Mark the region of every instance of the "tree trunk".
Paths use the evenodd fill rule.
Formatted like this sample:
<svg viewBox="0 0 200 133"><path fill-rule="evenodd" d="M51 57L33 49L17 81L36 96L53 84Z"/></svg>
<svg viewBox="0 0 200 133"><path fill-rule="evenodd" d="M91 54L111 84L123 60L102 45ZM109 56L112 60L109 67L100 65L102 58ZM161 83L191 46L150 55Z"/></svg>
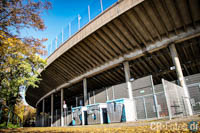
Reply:
<svg viewBox="0 0 200 133"><path fill-rule="evenodd" d="M10 115L11 111L8 112L8 117L6 125L8 128L8 124L10 120Z"/></svg>

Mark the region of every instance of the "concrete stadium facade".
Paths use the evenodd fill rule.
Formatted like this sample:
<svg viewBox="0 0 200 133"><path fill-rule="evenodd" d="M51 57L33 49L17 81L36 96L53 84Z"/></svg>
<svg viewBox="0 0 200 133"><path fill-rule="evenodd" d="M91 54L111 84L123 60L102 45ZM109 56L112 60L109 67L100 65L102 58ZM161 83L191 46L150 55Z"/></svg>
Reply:
<svg viewBox="0 0 200 133"><path fill-rule="evenodd" d="M200 95L199 85L200 81L200 2L197 0L184 0L180 1L176 0L119 0L118 2L98 16L93 20L60 46L53 54L48 57L47 61L48 65L45 69L40 71L42 80L39 85L39 88L29 88L26 92L26 101L32 106L37 108L38 122L37 126L63 126L70 125L73 116L67 117L66 112L66 107L62 107L67 104L67 112L72 111L73 107L85 106L97 103L105 103L110 100L124 98L133 100L134 109L131 112L137 112L140 107L137 96L142 96L143 100L147 97L146 92L150 91L152 96L150 100L155 107L153 115L148 113L147 99L141 103L146 105L144 107L144 119L151 115L151 118L161 118L162 114L160 110L165 110L159 104L157 89L159 85L164 86L170 81L168 85L177 88L181 87L178 91L182 89L184 93L184 107L187 111L186 115L192 115L199 112L200 100L197 96ZM170 117L170 113L175 109L171 109L170 101L166 100L166 105L168 112L166 116ZM165 99L168 99L173 93L167 92L168 88L162 90ZM139 119L139 113L135 113L133 121ZM135 90L141 90L138 92Z"/></svg>

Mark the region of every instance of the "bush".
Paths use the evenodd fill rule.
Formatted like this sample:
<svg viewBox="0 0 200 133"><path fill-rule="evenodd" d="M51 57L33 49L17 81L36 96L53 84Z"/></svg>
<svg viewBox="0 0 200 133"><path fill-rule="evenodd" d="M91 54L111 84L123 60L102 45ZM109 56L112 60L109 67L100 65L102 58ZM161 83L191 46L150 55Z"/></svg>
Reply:
<svg viewBox="0 0 200 133"><path fill-rule="evenodd" d="M13 123L8 123L8 126L6 126L6 122L0 124L0 129L5 128L18 128L19 126L20 125L11 124Z"/></svg>

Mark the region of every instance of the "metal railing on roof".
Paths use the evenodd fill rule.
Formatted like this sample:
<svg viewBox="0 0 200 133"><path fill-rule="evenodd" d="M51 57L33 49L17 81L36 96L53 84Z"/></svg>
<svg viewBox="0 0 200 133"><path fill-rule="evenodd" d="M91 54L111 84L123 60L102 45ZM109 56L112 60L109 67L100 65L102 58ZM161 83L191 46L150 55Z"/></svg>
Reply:
<svg viewBox="0 0 200 133"><path fill-rule="evenodd" d="M47 49L48 55L43 58L45 58L49 57L56 49L72 36L76 33L87 24L92 20L95 18L105 10L107 9L118 1L119 0L93 0L93 1L89 6L88 4L88 9L86 9L75 17L71 22L68 22L68 23L56 37L56 38L52 40L50 44L48 44Z"/></svg>

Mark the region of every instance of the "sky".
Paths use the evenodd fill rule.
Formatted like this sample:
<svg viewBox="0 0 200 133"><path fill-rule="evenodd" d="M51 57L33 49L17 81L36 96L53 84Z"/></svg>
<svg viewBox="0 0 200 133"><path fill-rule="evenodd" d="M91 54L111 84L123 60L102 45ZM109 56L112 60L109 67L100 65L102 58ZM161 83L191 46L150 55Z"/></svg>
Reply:
<svg viewBox="0 0 200 133"><path fill-rule="evenodd" d="M88 5L90 5L90 16L92 20L97 14L102 12L101 11L100 0L48 0L50 1L52 5L52 9L51 9L44 13L41 16L44 21L46 28L44 31L36 31L32 29L26 29L21 32L22 37L23 36L32 36L40 39L45 38L49 39L43 44L47 47L48 44L51 44L51 40L52 42L61 32L63 28L65 30L64 34L66 32L65 27L69 25L69 22L71 22L72 27L74 27L74 30L78 30L78 23L77 25L78 20L77 19L79 14L81 18L80 20L81 22L81 26L83 26L89 20L88 13ZM102 0L103 7L103 11L104 10L118 0ZM21 92L22 95L25 103L26 104L24 97L24 92ZM73 28L72 29L73 32Z"/></svg>
<svg viewBox="0 0 200 133"><path fill-rule="evenodd" d="M31 29L27 29L24 31L23 31L22 35L26 35L31 36L38 38L48 38L48 41L45 43L47 44L51 42L62 30L63 27L67 26L70 21L74 19L73 18L77 16L79 12L86 9L87 11L88 5L93 1L91 0L49 0L52 4L52 9L51 9L44 13L41 16L44 21L46 28L44 31L36 31Z"/></svg>
<svg viewBox="0 0 200 133"><path fill-rule="evenodd" d="M73 23L70 25L74 26L74 31L78 30L78 14L80 14L81 20L81 26L83 26L89 20L88 13L88 5L90 5L90 15L92 20L97 14L102 12L101 11L100 0L49 0L52 4L52 9L51 9L44 13L41 16L44 21L46 28L44 31L36 31L31 29L27 29L22 32L22 36L32 36L40 39L45 38L49 39L48 40L48 41L44 43L46 45L51 43L62 31L64 29L66 33L65 27L69 26L69 22ZM103 10L113 3L118 0L102 0L103 6ZM73 33L73 27L71 30L72 30Z"/></svg>

